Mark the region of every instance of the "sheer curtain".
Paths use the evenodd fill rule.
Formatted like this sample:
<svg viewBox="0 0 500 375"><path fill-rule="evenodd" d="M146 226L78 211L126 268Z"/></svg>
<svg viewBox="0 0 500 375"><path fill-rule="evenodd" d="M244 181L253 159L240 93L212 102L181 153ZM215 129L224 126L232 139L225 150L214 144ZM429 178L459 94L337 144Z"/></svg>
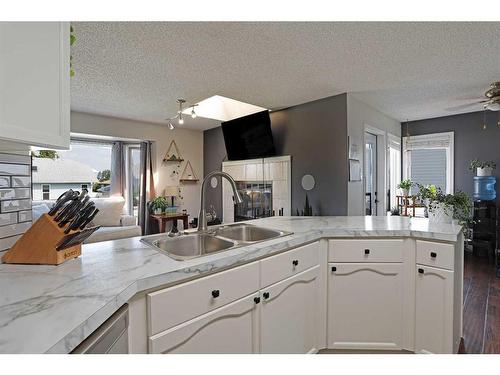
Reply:
<svg viewBox="0 0 500 375"><path fill-rule="evenodd" d="M111 165L111 175L110 196L124 196L125 178L123 147L123 143L119 141L115 141L112 146Z"/></svg>
<svg viewBox="0 0 500 375"><path fill-rule="evenodd" d="M143 235L150 234L151 232L151 226L148 203L150 201L154 198L155 194L154 181L153 164L152 151L153 145L151 141L141 142L140 149L140 183L139 206L138 219Z"/></svg>

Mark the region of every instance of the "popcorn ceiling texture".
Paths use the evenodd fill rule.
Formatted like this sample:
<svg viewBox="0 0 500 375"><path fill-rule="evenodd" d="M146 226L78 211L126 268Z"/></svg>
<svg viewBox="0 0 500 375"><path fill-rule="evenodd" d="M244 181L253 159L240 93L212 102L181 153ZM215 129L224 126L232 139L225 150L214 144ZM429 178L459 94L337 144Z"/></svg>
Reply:
<svg viewBox="0 0 500 375"><path fill-rule="evenodd" d="M144 23L108 22L75 22L74 27L77 41L72 48L73 64L76 75L71 79L72 105L73 110L165 124L164 119L177 113L176 98L181 97L193 102L218 94L271 109L283 108L350 91L358 98L397 120L402 121L449 115L454 113L447 108L467 103L469 98L481 97L491 82L500 80L500 23L314 23L235 23L149 22ZM201 130L219 126L216 121L188 118L184 126ZM463 111L472 112L481 109L480 105Z"/></svg>

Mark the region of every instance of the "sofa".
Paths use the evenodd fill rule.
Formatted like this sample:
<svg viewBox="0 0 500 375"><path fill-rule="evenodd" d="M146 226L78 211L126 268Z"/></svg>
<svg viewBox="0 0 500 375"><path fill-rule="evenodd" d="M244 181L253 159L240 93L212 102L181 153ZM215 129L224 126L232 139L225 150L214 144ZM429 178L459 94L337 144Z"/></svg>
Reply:
<svg viewBox="0 0 500 375"><path fill-rule="evenodd" d="M101 227L88 238L84 243L91 243L132 237L141 235L141 230L140 226L136 224L136 217L123 213L125 201L123 198L92 198L92 200L100 211L88 226L100 225ZM33 221L36 221L43 213L47 213L55 201L45 201L33 201L32 207Z"/></svg>

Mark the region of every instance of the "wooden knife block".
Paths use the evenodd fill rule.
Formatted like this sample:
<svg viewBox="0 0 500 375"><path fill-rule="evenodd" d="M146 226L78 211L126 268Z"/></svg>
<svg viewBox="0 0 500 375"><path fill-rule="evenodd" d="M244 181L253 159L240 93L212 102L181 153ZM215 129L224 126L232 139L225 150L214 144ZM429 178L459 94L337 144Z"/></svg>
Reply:
<svg viewBox="0 0 500 375"><path fill-rule="evenodd" d="M75 258L81 255L81 245L79 244L60 251L55 249L60 240L66 235L64 232L65 228L60 228L56 222L54 222L52 217L47 214L43 214L17 242L6 253L2 258L3 263L24 264L37 264L58 265L70 259ZM74 230L69 233L74 233Z"/></svg>

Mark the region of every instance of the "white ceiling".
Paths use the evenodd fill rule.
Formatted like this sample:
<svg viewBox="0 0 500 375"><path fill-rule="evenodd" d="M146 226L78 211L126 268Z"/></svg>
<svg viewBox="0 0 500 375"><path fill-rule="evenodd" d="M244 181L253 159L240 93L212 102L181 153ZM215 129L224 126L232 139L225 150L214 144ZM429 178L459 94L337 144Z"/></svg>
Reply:
<svg viewBox="0 0 500 375"><path fill-rule="evenodd" d="M351 92L360 99L399 121L427 118L480 110L481 106L458 110L449 108L467 103L469 98L481 97L492 81L500 81L500 22L492 23L263 23L109 22L73 22L77 41L72 50L75 75L71 81L72 110L88 112L165 124L164 118L174 116L177 110L176 98L182 97L193 103L214 95L221 95L271 109L278 109L345 92ZM219 125L216 120L186 118L185 128L206 129Z"/></svg>

